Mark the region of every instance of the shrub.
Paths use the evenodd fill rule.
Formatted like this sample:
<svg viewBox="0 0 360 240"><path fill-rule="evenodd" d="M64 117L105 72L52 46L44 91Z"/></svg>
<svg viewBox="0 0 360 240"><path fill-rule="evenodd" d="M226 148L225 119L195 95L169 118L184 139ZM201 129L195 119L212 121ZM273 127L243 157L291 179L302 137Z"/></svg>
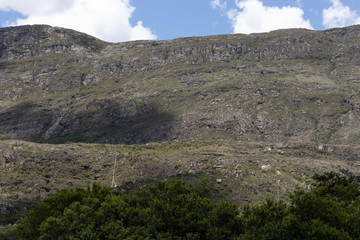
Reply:
<svg viewBox="0 0 360 240"><path fill-rule="evenodd" d="M314 188L308 191L296 190L291 196L291 201L289 205L281 201L268 200L259 206L247 206L240 212L234 204L221 202L214 205L208 197L209 190L204 182L200 189L179 180L168 182L160 181L134 193L123 193L95 184L87 189L76 189L64 190L46 199L28 213L27 217L20 221L17 227L17 232L20 239L39 239L43 240L52 239L178 239L277 239L360 239L360 196L359 187L353 178L347 178L335 173L327 173L313 176Z"/></svg>

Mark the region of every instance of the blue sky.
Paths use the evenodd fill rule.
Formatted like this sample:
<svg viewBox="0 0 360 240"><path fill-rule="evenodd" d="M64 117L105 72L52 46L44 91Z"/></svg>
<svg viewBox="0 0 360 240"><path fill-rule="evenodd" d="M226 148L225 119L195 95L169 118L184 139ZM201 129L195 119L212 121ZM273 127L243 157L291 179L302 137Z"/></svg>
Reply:
<svg viewBox="0 0 360 240"><path fill-rule="evenodd" d="M183 37L222 34L264 32L285 28L305 28L317 30L360 24L360 0L101 0L0 0L0 23L1 27L29 24L44 24L69 28L84 32L107 41L115 42L144 39L154 39L163 40Z"/></svg>

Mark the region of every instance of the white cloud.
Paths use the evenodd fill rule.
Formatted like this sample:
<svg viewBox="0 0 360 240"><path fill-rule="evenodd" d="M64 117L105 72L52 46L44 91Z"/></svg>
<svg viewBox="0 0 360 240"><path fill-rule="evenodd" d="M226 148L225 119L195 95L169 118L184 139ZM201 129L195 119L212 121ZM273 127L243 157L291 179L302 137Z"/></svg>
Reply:
<svg viewBox="0 0 360 240"><path fill-rule="evenodd" d="M151 32L150 28L144 27L140 20L135 27L129 21L135 9L130 3L130 0L42 0L30 1L32 0L0 0L0 10L8 11L11 10L19 12L27 18L23 19L18 19L10 25L41 24L48 24L54 26L69 28L83 32L97 37L107 41L115 42L144 39L156 39L156 35Z"/></svg>
<svg viewBox="0 0 360 240"><path fill-rule="evenodd" d="M305 20L303 17L304 13L303 10L297 7L291 7L289 6L280 8L275 6L273 7L264 6L262 2L258 0L241 0L235 2L240 11L237 9L233 9L228 11L228 17L231 21L234 29L234 33L244 33L246 34L258 32L266 32L279 29L292 28L301 28L314 29L311 25L309 20Z"/></svg>
<svg viewBox="0 0 360 240"><path fill-rule="evenodd" d="M221 2L221 0L212 0L210 3L211 7L214 9L218 8L223 9L225 9L227 6L226 2Z"/></svg>
<svg viewBox="0 0 360 240"><path fill-rule="evenodd" d="M348 6L344 6L340 1L341 0L330 0L332 4L333 5L326 9L323 9L323 20L322 24L326 27L329 28L338 27L342 27L350 25L359 24L360 22L360 18L357 14L356 11L352 11Z"/></svg>

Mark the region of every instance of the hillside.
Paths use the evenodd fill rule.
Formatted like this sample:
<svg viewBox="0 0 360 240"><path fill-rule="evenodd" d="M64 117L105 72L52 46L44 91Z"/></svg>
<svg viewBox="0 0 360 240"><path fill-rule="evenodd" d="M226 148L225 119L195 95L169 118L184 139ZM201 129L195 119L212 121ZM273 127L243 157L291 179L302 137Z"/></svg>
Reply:
<svg viewBox="0 0 360 240"><path fill-rule="evenodd" d="M122 189L128 190L156 179L181 178L197 184L204 178L217 190L213 200L228 200L240 204L257 203L268 197L274 198L287 196L296 187L309 187L313 173L335 171L360 178L360 48L360 26L317 31L299 29L281 30L268 33L244 35L240 34L187 38L164 41L140 41L120 43L108 43L75 31L41 25L0 28L0 219L5 219L1 224L12 222L38 199L63 188L89 185L94 181L110 186L116 158L115 180Z"/></svg>
<svg viewBox="0 0 360 240"><path fill-rule="evenodd" d="M1 85L0 102L0 139L19 139L37 142L58 143L73 142L122 143L126 144L173 140L185 141L195 139L201 140L222 139L241 141L292 142L302 143L317 142L339 144L359 143L360 129L358 129L360 105L359 86L359 44L360 26L318 32L306 30L282 30L264 34L215 36L179 39L168 41L141 41L113 44L107 43L74 31L44 26L26 26L0 29L0 73Z"/></svg>
<svg viewBox="0 0 360 240"><path fill-rule="evenodd" d="M288 196L298 187L308 189L313 182L311 178L315 173L333 171L339 172L348 176L355 176L360 183L359 145L324 145L312 144L302 145L280 144L271 144L248 142L226 142L222 141L204 142L195 141L176 143L167 142L129 145L116 145L73 143L57 145L47 144L39 144L15 140L9 141L0 141L0 225L16 220L22 212L32 206L32 204L50 193L54 193L64 188L85 187L95 182L108 186L111 185L115 164L115 181L119 189L128 191L158 179L170 179L179 178L199 186L202 180L207 180L208 184L214 191L213 200L234 202L240 206L259 203L267 198L288 200Z"/></svg>

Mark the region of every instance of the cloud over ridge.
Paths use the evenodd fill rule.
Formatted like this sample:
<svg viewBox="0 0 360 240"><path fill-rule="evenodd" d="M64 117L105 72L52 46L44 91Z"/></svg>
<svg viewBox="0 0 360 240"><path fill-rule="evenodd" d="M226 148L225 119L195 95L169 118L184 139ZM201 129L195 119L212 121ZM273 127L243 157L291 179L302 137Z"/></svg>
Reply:
<svg viewBox="0 0 360 240"><path fill-rule="evenodd" d="M356 24L360 24L360 16L357 15L356 11L351 10L348 6L341 4L343 3L339 0L330 0L332 4L329 8L325 9L323 9L323 19L322 23L326 28L342 27Z"/></svg>
<svg viewBox="0 0 360 240"><path fill-rule="evenodd" d="M262 1L256 0L237 0L236 5L239 9L232 9L227 12L228 17L232 23L234 33L243 33L247 34L251 33L266 32L279 29L292 28L301 28L314 29L311 25L309 20L305 20L303 17L304 13L301 8L288 6L286 7L272 7L264 6Z"/></svg>
<svg viewBox="0 0 360 240"><path fill-rule="evenodd" d="M0 10L7 11L13 10L18 12L26 17L23 19L19 19L8 24L10 25L41 24L46 24L54 26L69 28L86 33L107 41L116 42L145 39L156 39L156 35L140 21L135 26L131 26L130 19L135 9L130 3L130 0L50 0L36 0L36 5L33 1L27 0L0 0Z"/></svg>

